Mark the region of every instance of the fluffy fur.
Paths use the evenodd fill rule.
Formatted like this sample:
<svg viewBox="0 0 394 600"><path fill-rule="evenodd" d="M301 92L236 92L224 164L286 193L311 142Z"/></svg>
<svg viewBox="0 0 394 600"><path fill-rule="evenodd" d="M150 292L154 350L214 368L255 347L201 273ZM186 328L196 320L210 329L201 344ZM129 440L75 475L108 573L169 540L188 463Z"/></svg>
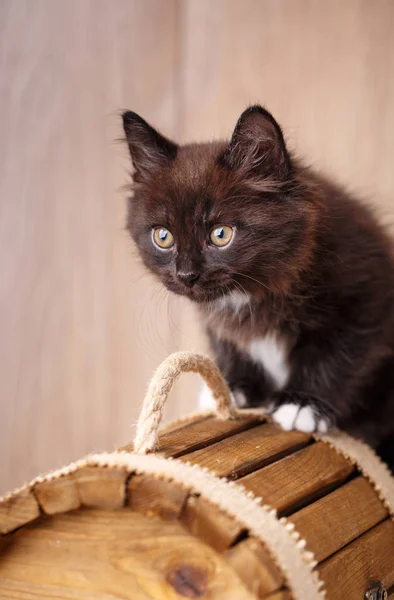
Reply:
<svg viewBox="0 0 394 600"><path fill-rule="evenodd" d="M246 399L249 406L269 405L277 421L287 428L297 428L311 431L336 425L384 450L384 458L390 462L394 439L394 267L391 242L369 209L338 186L304 166L288 152L281 129L270 113L260 106L252 106L242 114L229 141L179 146L161 135L135 113L126 112L123 117L126 136L134 168L134 195L129 201L128 228L147 267L174 293L185 295L197 303L219 366L235 395ZM228 225L234 228L233 239L227 247L218 248L209 243L209 232L217 225ZM166 252L154 246L151 229L158 226L168 228L174 236L175 245ZM274 359L282 375L280 382L266 361ZM179 273L193 273L193 283L181 280Z"/></svg>

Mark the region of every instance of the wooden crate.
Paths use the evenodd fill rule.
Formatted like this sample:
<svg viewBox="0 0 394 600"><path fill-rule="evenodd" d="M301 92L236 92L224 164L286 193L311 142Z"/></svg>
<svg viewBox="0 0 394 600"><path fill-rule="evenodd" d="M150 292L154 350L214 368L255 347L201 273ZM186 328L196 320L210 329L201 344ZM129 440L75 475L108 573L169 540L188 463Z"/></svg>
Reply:
<svg viewBox="0 0 394 600"><path fill-rule="evenodd" d="M245 528L241 520L231 517L206 498L173 481L147 473L138 473L125 467L81 465L64 471L60 477L38 482L0 503L0 598L17 600L37 598L115 600L180 600L186 598L245 600L260 598L287 600L292 597L285 577L264 544ZM284 432L274 425L252 417L227 422L206 415L169 428L160 435L159 455L207 468L218 476L236 482L274 508L293 525L317 559L316 571L323 582L329 600L361 600L367 588L375 581L381 581L388 590L394 586L394 523L369 481L346 459L326 444L300 432Z"/></svg>

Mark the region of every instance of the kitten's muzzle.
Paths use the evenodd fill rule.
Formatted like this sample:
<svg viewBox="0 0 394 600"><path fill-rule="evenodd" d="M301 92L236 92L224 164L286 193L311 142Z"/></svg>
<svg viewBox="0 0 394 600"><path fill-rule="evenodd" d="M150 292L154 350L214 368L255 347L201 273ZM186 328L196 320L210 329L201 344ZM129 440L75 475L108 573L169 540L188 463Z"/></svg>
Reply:
<svg viewBox="0 0 394 600"><path fill-rule="evenodd" d="M188 287L192 287L198 280L201 274L195 271L187 271L189 272L182 271L178 271L177 274L178 279L184 284L188 286Z"/></svg>

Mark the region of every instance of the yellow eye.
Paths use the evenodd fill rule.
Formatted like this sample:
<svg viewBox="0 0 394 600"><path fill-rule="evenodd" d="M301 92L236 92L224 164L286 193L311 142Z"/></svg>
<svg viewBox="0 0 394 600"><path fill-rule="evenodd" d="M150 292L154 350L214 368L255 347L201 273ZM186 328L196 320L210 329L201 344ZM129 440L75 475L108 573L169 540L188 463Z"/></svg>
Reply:
<svg viewBox="0 0 394 600"><path fill-rule="evenodd" d="M163 227L156 227L153 231L153 239L155 244L162 249L170 249L174 244L174 239L172 233L167 229Z"/></svg>
<svg viewBox="0 0 394 600"><path fill-rule="evenodd" d="M210 240L212 244L218 247L224 247L228 245L232 239L233 235L233 228L229 226L225 225L221 225L216 227L211 230L210 235Z"/></svg>

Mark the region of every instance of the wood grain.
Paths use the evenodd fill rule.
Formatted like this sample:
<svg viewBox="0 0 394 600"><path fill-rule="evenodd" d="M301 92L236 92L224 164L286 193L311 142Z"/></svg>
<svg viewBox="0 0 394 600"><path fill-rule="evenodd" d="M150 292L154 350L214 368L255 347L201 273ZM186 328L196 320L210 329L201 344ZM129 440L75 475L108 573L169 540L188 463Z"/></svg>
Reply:
<svg viewBox="0 0 394 600"><path fill-rule="evenodd" d="M252 592L258 597L262 598L272 594L284 586L284 578L267 551L258 539L248 538L237 544L226 552L226 557L228 561L237 572L248 588Z"/></svg>
<svg viewBox="0 0 394 600"><path fill-rule="evenodd" d="M206 139L214 134L218 137L227 136L240 113L248 103L260 101L272 110L284 127L287 139L309 162L330 173L365 195L393 221L392 197L394 189L394 175L390 165L393 149L394 118L391 108L394 95L394 82L390 76L394 69L394 4L389 0L380 0L372 4L367 0L335 0L323 4L318 0L302 0L298 2L259 0L185 0L182 18L184 25L183 48L185 64L182 119L182 134L185 139ZM368 143L360 143L360 132L368 138ZM379 105L379 119L375 114Z"/></svg>
<svg viewBox="0 0 394 600"><path fill-rule="evenodd" d="M127 501L129 506L134 510L150 515L157 515L169 519L174 519L179 517L188 496L188 491L176 483L167 481L150 475L136 475L130 478L127 487Z"/></svg>
<svg viewBox="0 0 394 600"><path fill-rule="evenodd" d="M69 475L61 478L39 483L34 486L34 494L41 508L46 514L51 515L77 509L81 503L76 482L73 476Z"/></svg>
<svg viewBox="0 0 394 600"><path fill-rule="evenodd" d="M180 600L186 598L210 597L214 600L253 600L252 596L237 575L225 560L202 542L194 538L176 521L164 521L158 518L150 518L126 509L115 511L85 509L62 515L42 518L35 526L25 528L13 534L11 546L0 562L0 597L27 600L29 592L33 598L55 597L60 600L72 598L107 600L118 598L134 600Z"/></svg>
<svg viewBox="0 0 394 600"><path fill-rule="evenodd" d="M0 534L6 534L25 524L30 522L37 518L40 514L40 510L36 499L31 491L26 490L21 492L16 496L5 501L0 506Z"/></svg>
<svg viewBox="0 0 394 600"><path fill-rule="evenodd" d="M85 467L76 471L73 475L77 485L78 494L82 504L87 507L111 509L117 509L124 506L126 498L126 481L128 476L126 471L122 469L110 469L103 467Z"/></svg>
<svg viewBox="0 0 394 600"><path fill-rule="evenodd" d="M255 469L278 460L285 455L291 453L304 446L310 441L310 436L296 431L284 433L277 425L267 423L239 433L205 448L198 450L180 458L181 459L207 468L218 476L225 476L232 479L236 479Z"/></svg>
<svg viewBox="0 0 394 600"><path fill-rule="evenodd" d="M244 530L241 524L208 501L203 497L190 496L187 501L181 513L180 520L185 527L195 536L202 540L217 551L222 552L235 542Z"/></svg>
<svg viewBox="0 0 394 600"><path fill-rule="evenodd" d="M206 417L198 417L183 425L176 425L174 426L170 423L159 436L159 444L156 451L160 453L164 456L178 457L185 454L210 445L225 438L229 437L235 433L246 430L260 423L264 419L246 417L234 420L222 420L212 416ZM133 444L129 444L119 449L128 452L133 452Z"/></svg>
<svg viewBox="0 0 394 600"><path fill-rule="evenodd" d="M321 577L324 581L327 592L327 597L331 600L342 600L346 598L350 600L358 600L363 597L365 591L372 581L382 581L388 589L394 584L394 521L387 520L372 529L321 564L318 568Z"/></svg>
<svg viewBox="0 0 394 600"><path fill-rule="evenodd" d="M129 181L129 162L125 146L115 142L121 135L119 111L124 108L136 110L171 135L177 134L177 0L108 0L26 1L2 0L0 7L0 106L0 199L0 454L6 457L0 471L0 494L48 470L59 467L92 451L113 449L129 441L148 382L155 368L172 350L181 349L176 332L168 320L168 304L156 282L145 273L124 229L127 193L120 188ZM192 400L178 399L176 389L165 413L170 419L190 410Z"/></svg>
<svg viewBox="0 0 394 600"><path fill-rule="evenodd" d="M259 423L259 419L251 419L221 420L214 417L209 417L203 420L198 420L183 427L168 432L160 436L158 451L165 456L179 457L199 449L208 447L214 443L230 437L237 433L250 429Z"/></svg>
<svg viewBox="0 0 394 600"><path fill-rule="evenodd" d="M266 467L252 473L241 479L241 483L256 495L263 497L264 502L276 508L280 514L288 514L300 508L303 504L308 503L324 495L347 479L354 469L350 463L326 444L319 442L309 446Z"/></svg>
<svg viewBox="0 0 394 600"><path fill-rule="evenodd" d="M307 542L308 548L314 552L316 560L321 561L333 554L387 517L387 511L367 480L358 477L291 516L290 520L295 524L296 529Z"/></svg>
<svg viewBox="0 0 394 600"><path fill-rule="evenodd" d="M292 599L291 593L287 590L283 590L269 596L269 599L267 597L267 600L293 600Z"/></svg>

